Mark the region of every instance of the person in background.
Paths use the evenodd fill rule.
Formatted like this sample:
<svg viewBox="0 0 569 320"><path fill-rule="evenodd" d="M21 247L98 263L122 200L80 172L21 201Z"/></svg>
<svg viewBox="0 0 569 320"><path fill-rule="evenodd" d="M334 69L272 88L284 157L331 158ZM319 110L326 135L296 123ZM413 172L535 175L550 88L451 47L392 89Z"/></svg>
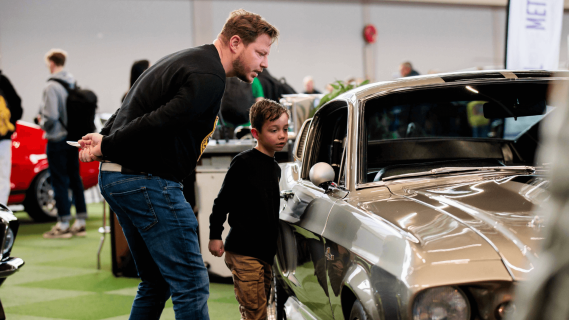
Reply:
<svg viewBox="0 0 569 320"><path fill-rule="evenodd" d="M275 152L283 150L288 138L288 114L286 108L272 100L265 99L254 104L250 110L250 119L253 135L257 141L257 146L236 156L232 161L210 215L210 240L208 249L214 256L221 257L225 252L225 263L232 272L234 281L235 293L242 319L259 320L267 318L267 303L272 281L272 265L276 254L279 218L279 205L280 199L279 182L281 170L274 157ZM223 225L228 215L231 229L224 245L222 238Z"/></svg>
<svg viewBox="0 0 569 320"><path fill-rule="evenodd" d="M409 62L404 62L400 65L400 69L399 67L401 77L407 77L420 75L415 69L414 71L412 64Z"/></svg>
<svg viewBox="0 0 569 320"><path fill-rule="evenodd" d="M145 70L149 68L150 64L151 63L147 60L139 60L134 62L131 68L130 79L130 83L129 90L130 90L136 81ZM122 103L126 97L128 93L128 90L123 96L121 100Z"/></svg>
<svg viewBox="0 0 569 320"><path fill-rule="evenodd" d="M92 133L85 136L79 142L82 147L80 157L83 162L101 161L99 184L102 194L118 218L132 253L141 280L131 311L130 320L159 319L167 300L172 297L176 319L209 319L207 304L209 293L208 273L201 256L197 233L198 223L192 208L183 195L181 182L193 171L214 132L227 77L236 77L249 84L267 67L271 46L278 37L279 31L259 15L240 9L231 12L221 32L213 43L179 51L166 56L154 64L135 82L120 108L106 123L100 134Z"/></svg>
<svg viewBox="0 0 569 320"><path fill-rule="evenodd" d="M257 77L253 79L252 86L252 92L254 99L255 97L255 102L257 102L264 99L264 93L263 88L259 79Z"/></svg>
<svg viewBox="0 0 569 320"><path fill-rule="evenodd" d="M82 181L80 176L79 167L78 149L66 143L67 132L65 128L68 124L66 105L68 93L64 86L52 79L59 79L68 83L71 88L75 87L74 77L64 69L67 53L60 49L52 49L44 56L51 76L44 88L38 121L39 125L45 132L45 136L48 141L46 151L54 196L58 213L58 222L52 229L44 234L43 238L69 238L74 235L81 236L86 236L86 227L87 211ZM70 228L71 215L70 210L71 203L68 190L72 189L76 211L76 220Z"/></svg>
<svg viewBox="0 0 569 320"><path fill-rule="evenodd" d="M303 80L304 88L304 92L302 93L309 94L320 94L321 92L315 89L314 86L314 82L312 77L310 76L306 76Z"/></svg>
<svg viewBox="0 0 569 320"><path fill-rule="evenodd" d="M11 137L13 132L15 131L16 121L21 119L23 111L21 104L21 100L8 78L2 74L0 69L0 203L5 205L7 204L10 192L11 160L11 149L12 145Z"/></svg>

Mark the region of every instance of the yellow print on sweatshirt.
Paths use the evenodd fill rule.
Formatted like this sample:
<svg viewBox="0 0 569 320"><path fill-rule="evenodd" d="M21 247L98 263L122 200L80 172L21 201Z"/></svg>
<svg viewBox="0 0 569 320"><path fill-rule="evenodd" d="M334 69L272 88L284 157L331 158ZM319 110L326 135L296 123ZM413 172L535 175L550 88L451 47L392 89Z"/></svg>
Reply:
<svg viewBox="0 0 569 320"><path fill-rule="evenodd" d="M217 125L217 123L219 119L219 117L216 117L216 119L214 123L213 130L202 140L201 145L201 149L199 157L198 156L197 161L200 159L209 141L209 140L213 134Z"/></svg>
<svg viewBox="0 0 569 320"><path fill-rule="evenodd" d="M14 131L15 129L14 125L10 122L10 118L11 114L9 109L8 108L5 100L3 96L1 94L0 96L0 136L4 136L5 135L10 131Z"/></svg>

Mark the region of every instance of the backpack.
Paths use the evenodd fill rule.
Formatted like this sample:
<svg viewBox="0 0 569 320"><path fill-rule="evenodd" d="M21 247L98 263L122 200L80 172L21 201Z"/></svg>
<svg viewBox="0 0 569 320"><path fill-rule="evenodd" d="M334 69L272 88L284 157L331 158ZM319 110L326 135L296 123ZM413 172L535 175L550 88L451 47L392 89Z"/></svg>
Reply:
<svg viewBox="0 0 569 320"><path fill-rule="evenodd" d="M2 91L0 91L0 137L3 137L8 135L8 133L13 132L15 129L15 125L10 122L11 114L6 102L2 94Z"/></svg>
<svg viewBox="0 0 569 320"><path fill-rule="evenodd" d="M288 84L284 78L278 79L274 78L266 69L257 76L263 88L264 94L266 99L270 99L279 102L279 101L283 94L293 94L297 92Z"/></svg>
<svg viewBox="0 0 569 320"><path fill-rule="evenodd" d="M220 111L224 120L235 126L243 125L249 122L249 110L255 102L255 98L252 92L252 85L242 81L235 77L226 78L226 84L224 94L221 101Z"/></svg>
<svg viewBox="0 0 569 320"><path fill-rule="evenodd" d="M52 80L62 85L68 93L68 96L66 101L67 121L67 125L64 124L60 116L59 120L68 133L67 138L65 139L74 141L79 140L86 134L94 132L96 128L94 123L97 106L97 96L92 91L76 86L72 89L68 83L60 79L51 78L48 80Z"/></svg>

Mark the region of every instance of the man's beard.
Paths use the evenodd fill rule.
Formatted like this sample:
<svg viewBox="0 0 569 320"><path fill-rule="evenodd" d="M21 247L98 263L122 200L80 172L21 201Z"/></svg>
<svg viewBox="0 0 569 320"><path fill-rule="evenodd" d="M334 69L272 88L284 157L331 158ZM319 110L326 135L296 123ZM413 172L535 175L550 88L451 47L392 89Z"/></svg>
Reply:
<svg viewBox="0 0 569 320"><path fill-rule="evenodd" d="M252 83L247 77L246 70L245 72L245 67L242 61L242 54L240 54L233 62L232 64L233 70L235 73L235 77L236 77L240 80L247 83Z"/></svg>

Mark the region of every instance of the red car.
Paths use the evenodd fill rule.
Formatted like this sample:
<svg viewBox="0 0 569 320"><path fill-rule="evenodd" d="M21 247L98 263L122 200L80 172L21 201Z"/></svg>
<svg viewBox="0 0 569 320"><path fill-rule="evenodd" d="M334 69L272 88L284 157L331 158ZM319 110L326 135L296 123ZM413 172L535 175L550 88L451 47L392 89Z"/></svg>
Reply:
<svg viewBox="0 0 569 320"><path fill-rule="evenodd" d="M12 157L11 190L7 205L23 204L27 213L35 221L51 221L57 219L57 210L55 206L54 194L50 182L50 176L46 153L46 147L47 141L44 136L44 131L37 125L19 120L16 125L16 131L12 136ZM98 182L99 162L91 162L89 163L80 163L80 172L85 190L96 185Z"/></svg>

